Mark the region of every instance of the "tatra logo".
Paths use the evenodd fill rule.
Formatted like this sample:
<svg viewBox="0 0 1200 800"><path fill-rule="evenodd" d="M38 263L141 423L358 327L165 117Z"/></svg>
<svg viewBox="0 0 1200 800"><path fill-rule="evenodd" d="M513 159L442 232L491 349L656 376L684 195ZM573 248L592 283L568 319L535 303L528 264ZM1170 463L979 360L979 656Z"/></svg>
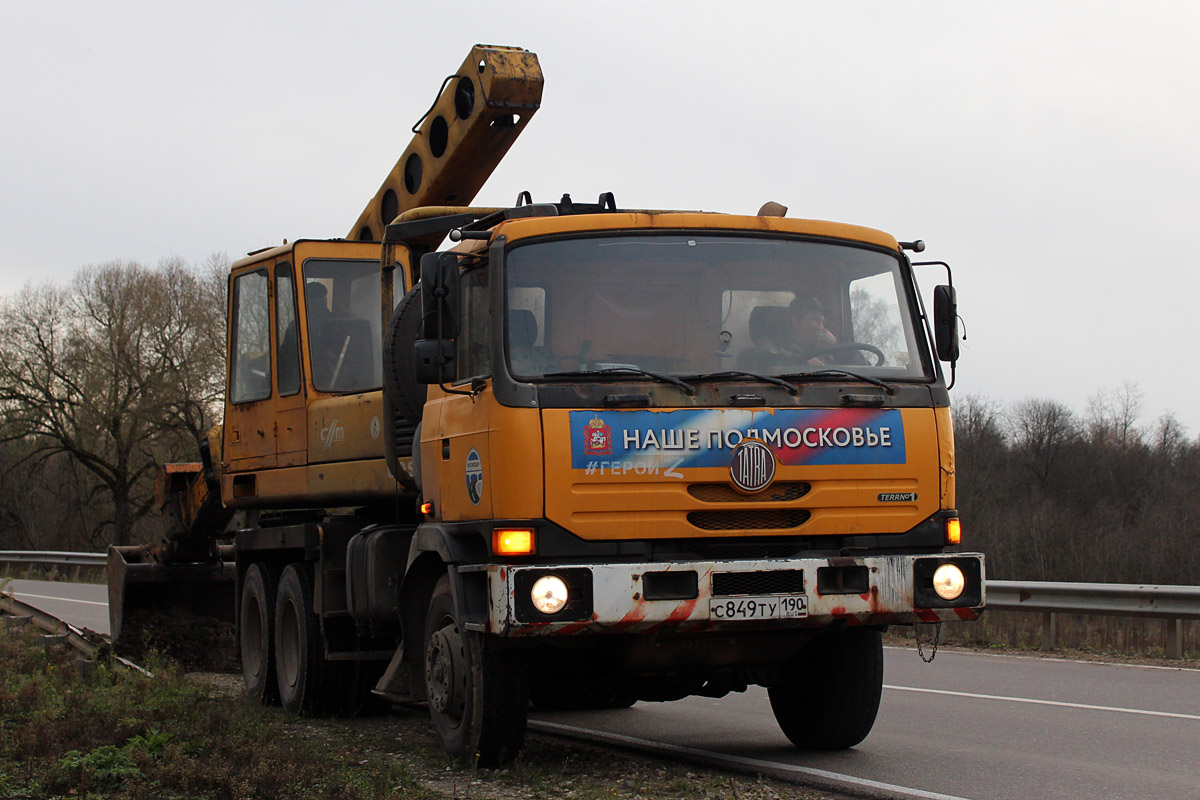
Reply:
<svg viewBox="0 0 1200 800"><path fill-rule="evenodd" d="M744 440L733 449L730 467L731 478L735 486L743 491L752 493L760 491L768 486L775 477L776 461L774 454L765 444L755 440Z"/></svg>
<svg viewBox="0 0 1200 800"><path fill-rule="evenodd" d="M589 421L584 431L584 452L589 455L611 455L613 447L611 427L597 416Z"/></svg>

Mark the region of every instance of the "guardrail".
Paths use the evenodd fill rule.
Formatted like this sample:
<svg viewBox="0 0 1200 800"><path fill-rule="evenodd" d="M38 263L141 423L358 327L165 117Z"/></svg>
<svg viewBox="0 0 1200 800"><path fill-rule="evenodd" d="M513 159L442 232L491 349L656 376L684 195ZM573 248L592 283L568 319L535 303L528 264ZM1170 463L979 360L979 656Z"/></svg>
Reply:
<svg viewBox="0 0 1200 800"><path fill-rule="evenodd" d="M1170 659L1182 658L1182 620L1200 620L1200 587L1186 586L987 580L986 585L988 607L995 610L1037 612L1043 613L1042 650L1054 650L1057 635L1056 613L1139 617L1164 620L1166 624L1165 656ZM0 551L0 564L47 565L54 567L104 567L107 559L106 553Z"/></svg>
<svg viewBox="0 0 1200 800"><path fill-rule="evenodd" d="M70 570L74 579L78 579L82 569L105 569L107 561L107 553L58 552L54 551L0 551L0 569L6 574L10 566L24 567L27 576L34 568L49 566L52 574L61 571Z"/></svg>
<svg viewBox="0 0 1200 800"><path fill-rule="evenodd" d="M0 593L0 614L4 615L4 626L29 623L45 632L42 638L43 646L50 646L57 643L68 645L80 653L85 661L94 662L98 653L102 652L116 664L142 673L149 676L149 671L113 653L108 645L94 641L95 636L85 632L33 606L24 603L8 595ZM95 663L89 667L80 665L80 669L95 669Z"/></svg>
<svg viewBox="0 0 1200 800"><path fill-rule="evenodd" d="M1169 659L1182 659L1182 620L1187 619L1200 619L1200 587L1162 585L1048 582L988 580L986 584L987 606L992 609L1042 613L1042 650L1055 650L1057 634L1056 613L1111 616L1125 616L1164 620L1166 627L1165 656Z"/></svg>

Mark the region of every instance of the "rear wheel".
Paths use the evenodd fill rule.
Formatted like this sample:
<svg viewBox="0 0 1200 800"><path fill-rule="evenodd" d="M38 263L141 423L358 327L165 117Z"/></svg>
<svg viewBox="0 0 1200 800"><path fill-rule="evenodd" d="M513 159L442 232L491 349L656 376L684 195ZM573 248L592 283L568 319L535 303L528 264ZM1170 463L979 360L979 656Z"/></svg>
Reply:
<svg viewBox="0 0 1200 800"><path fill-rule="evenodd" d="M277 683L281 703L285 709L294 713L313 715L323 713L325 661L318 620L313 611L313 580L311 568L307 564L293 563L284 570L279 583L275 614L275 644Z"/></svg>
<svg viewBox="0 0 1200 800"><path fill-rule="evenodd" d="M784 682L768 689L772 710L783 732L797 747L808 750L836 750L849 748L861 742L869 734L877 714L883 682L883 658L881 632L869 629L855 629L819 637L787 666Z"/></svg>
<svg viewBox="0 0 1200 800"><path fill-rule="evenodd" d="M239 622L240 632L239 640L240 658L247 694L265 704L276 704L280 701L276 676L274 639L275 623L275 603L278 579L278 569L264 563L257 563L250 566L243 582Z"/></svg>
<svg viewBox="0 0 1200 800"><path fill-rule="evenodd" d="M528 712L528 680L525 653L511 649L489 649L484 634L465 631L457 616L448 576L442 576L433 590L426 620L424 639L424 667L430 717L446 751L451 756L484 767L499 766L515 758L523 742Z"/></svg>

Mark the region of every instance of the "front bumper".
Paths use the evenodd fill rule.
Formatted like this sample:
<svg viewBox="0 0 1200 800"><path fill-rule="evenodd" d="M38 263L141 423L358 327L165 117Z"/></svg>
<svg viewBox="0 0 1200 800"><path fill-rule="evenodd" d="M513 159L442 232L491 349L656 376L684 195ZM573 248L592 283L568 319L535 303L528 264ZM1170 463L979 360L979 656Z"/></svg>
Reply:
<svg viewBox="0 0 1200 800"><path fill-rule="evenodd" d="M985 606L984 557L980 554L906 555L790 559L597 564L522 565L486 565L490 598L487 628L492 633L511 637L605 633L692 632L784 628L820 628L836 624L855 625L912 624L976 619ZM560 613L548 617L534 610L528 598L531 582L548 573L562 576L570 589L571 600ZM945 561L958 564L966 577L967 588L954 602L941 601L930 588L932 570ZM737 617L753 606L746 600L754 599L753 609L765 605L788 616L746 619Z"/></svg>

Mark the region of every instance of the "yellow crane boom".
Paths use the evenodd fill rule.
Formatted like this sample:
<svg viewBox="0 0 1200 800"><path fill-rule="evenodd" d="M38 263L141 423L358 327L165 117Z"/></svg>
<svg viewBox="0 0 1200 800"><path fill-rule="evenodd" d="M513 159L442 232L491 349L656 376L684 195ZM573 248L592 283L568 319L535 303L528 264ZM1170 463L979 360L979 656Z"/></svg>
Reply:
<svg viewBox="0 0 1200 800"><path fill-rule="evenodd" d="M352 227L347 238L363 241L382 241L384 228L403 212L417 207L446 205L467 206L540 106L544 78L536 54L524 49L480 44L474 47L457 72L447 77L433 106L414 127L414 138Z"/></svg>

